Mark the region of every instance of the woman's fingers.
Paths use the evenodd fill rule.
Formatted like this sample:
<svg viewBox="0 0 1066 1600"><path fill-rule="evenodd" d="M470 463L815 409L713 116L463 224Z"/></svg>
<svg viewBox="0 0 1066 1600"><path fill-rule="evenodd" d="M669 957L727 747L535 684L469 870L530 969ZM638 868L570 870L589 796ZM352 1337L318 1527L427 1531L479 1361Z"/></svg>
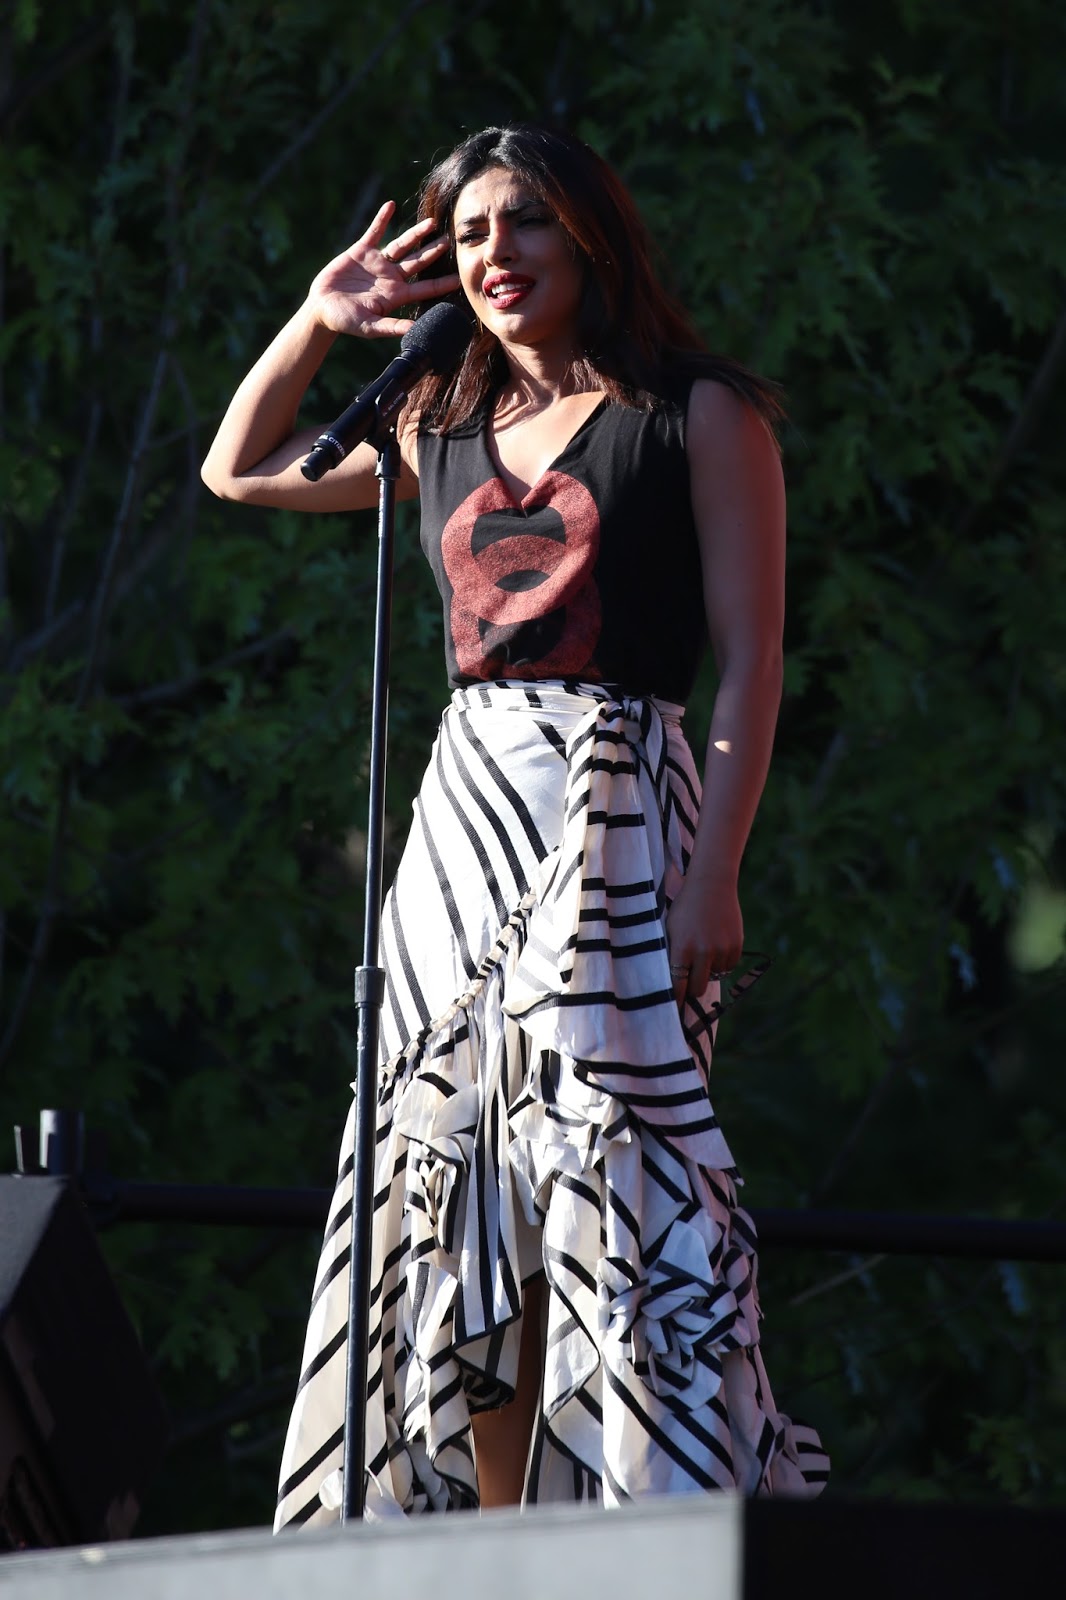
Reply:
<svg viewBox="0 0 1066 1600"><path fill-rule="evenodd" d="M359 336L372 338L385 337L402 337L415 326L414 320L409 318L378 317L361 322L358 330Z"/></svg>
<svg viewBox="0 0 1066 1600"><path fill-rule="evenodd" d="M377 248L387 229L389 223L395 211L395 201L387 200L381 205L363 234L349 248L349 255L368 247Z"/></svg>
<svg viewBox="0 0 1066 1600"><path fill-rule="evenodd" d="M382 261L388 265L388 276L391 280L397 273L402 283L407 283L439 259L448 247L448 240L434 239L421 248L410 248L402 252L396 240L389 244L382 253ZM459 276L455 272L444 274L455 288L459 286Z"/></svg>
<svg viewBox="0 0 1066 1600"><path fill-rule="evenodd" d="M363 235L352 244L346 254L349 260L373 271L379 271L384 264L388 273L398 270L409 275L425 267L449 249L450 241L446 235L436 235L436 225L434 219L427 219L402 231L386 244L383 240L395 210L394 202L389 201L382 206Z"/></svg>
<svg viewBox="0 0 1066 1600"><path fill-rule="evenodd" d="M671 960L671 981L675 1000L679 1007L684 1005L686 998L696 999L707 988L709 963L705 961L697 961L689 964Z"/></svg>
<svg viewBox="0 0 1066 1600"><path fill-rule="evenodd" d="M428 218L400 232L391 242L389 249L396 256L432 246L438 251L449 247L450 241L446 235L437 235L436 219Z"/></svg>
<svg viewBox="0 0 1066 1600"><path fill-rule="evenodd" d="M723 977L737 965L739 954L733 959L729 953L719 960L712 954L689 952L684 954L671 952L670 957L671 984L675 1000L680 1007L684 1004L686 997L695 1000L705 992L711 982Z"/></svg>
<svg viewBox="0 0 1066 1600"><path fill-rule="evenodd" d="M404 301L412 301L438 298L456 291L461 287L459 275L454 274L446 276L414 281L407 286L403 297Z"/></svg>
<svg viewBox="0 0 1066 1600"><path fill-rule="evenodd" d="M671 985L674 998L679 1007L682 1005L689 986L691 971L691 962L689 957L684 953L671 950L669 956Z"/></svg>
<svg viewBox="0 0 1066 1600"><path fill-rule="evenodd" d="M690 995L695 998L702 994L706 989L710 980L712 965L710 956L704 956L693 962L690 970L687 988Z"/></svg>
<svg viewBox="0 0 1066 1600"><path fill-rule="evenodd" d="M397 254L394 258L407 276L412 276L437 262L447 249L448 241L435 240L420 250L411 250L401 256Z"/></svg>

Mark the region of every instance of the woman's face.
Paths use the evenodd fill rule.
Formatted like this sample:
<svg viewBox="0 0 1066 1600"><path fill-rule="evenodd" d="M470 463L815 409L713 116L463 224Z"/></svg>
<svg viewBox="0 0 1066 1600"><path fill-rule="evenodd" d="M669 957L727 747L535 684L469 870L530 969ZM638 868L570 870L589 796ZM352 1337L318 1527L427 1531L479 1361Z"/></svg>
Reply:
<svg viewBox="0 0 1066 1600"><path fill-rule="evenodd" d="M559 347L560 355L569 356L575 341L583 275L568 234L549 206L519 177L501 166L484 169L461 190L453 214L457 267L464 291L479 320L507 346Z"/></svg>

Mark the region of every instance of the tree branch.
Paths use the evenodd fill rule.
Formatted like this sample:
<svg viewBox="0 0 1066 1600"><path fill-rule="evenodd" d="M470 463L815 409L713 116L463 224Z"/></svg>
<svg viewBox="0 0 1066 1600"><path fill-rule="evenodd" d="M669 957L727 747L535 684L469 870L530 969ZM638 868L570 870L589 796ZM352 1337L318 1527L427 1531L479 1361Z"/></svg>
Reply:
<svg viewBox="0 0 1066 1600"><path fill-rule="evenodd" d="M271 1410L290 1399L293 1385L292 1373L286 1370L257 1388L241 1391L213 1408L178 1419L172 1430L170 1442L172 1448L182 1446Z"/></svg>
<svg viewBox="0 0 1066 1600"><path fill-rule="evenodd" d="M59 890L65 857L66 836L75 771L71 764L64 773L62 778L43 901L28 961L11 1017L0 1041L0 1075L19 1035L35 988L48 952L56 918L60 909Z"/></svg>
<svg viewBox="0 0 1066 1600"><path fill-rule="evenodd" d="M864 1258L847 1269L835 1273L825 1279L810 1286L792 1297L788 1303L790 1308L798 1307L808 1301L834 1289L840 1287L874 1269L888 1258L882 1252Z"/></svg>
<svg viewBox="0 0 1066 1600"><path fill-rule="evenodd" d="M183 497L186 540L190 539L195 529L196 509L201 489L200 462L202 455L199 442L199 422L190 386L182 363L176 359L172 363L171 370L185 411L186 426L179 437L185 438L187 471L185 492Z"/></svg>
<svg viewBox="0 0 1066 1600"><path fill-rule="evenodd" d="M269 636L246 645L182 678L154 685L127 695L113 697L114 703L127 711L178 699L198 688L219 673L239 664L256 658L294 637L290 630L283 628Z"/></svg>
<svg viewBox="0 0 1066 1600"><path fill-rule="evenodd" d="M188 485L182 491L173 493L162 507L153 524L151 533L136 550L116 580L109 614L113 615L171 543L176 525L188 502ZM75 599L51 622L20 642L14 649L0 676L0 682L14 680L30 658L56 644L70 642L64 636L70 636L83 618L88 604L84 596ZM155 445L150 442L144 454L150 454Z"/></svg>
<svg viewBox="0 0 1066 1600"><path fill-rule="evenodd" d="M0 106L0 131L10 135L18 118L31 102L67 71L78 65L105 41L111 29L111 19L108 15L104 20L91 23L46 61L37 71L12 88L7 88Z"/></svg>
<svg viewBox="0 0 1066 1600"><path fill-rule="evenodd" d="M86 431L55 538L45 603L44 620L46 626L53 618L66 551L67 538L81 504L89 465L95 450L102 414L98 382L92 394ZM132 66L132 55L120 49L117 87L112 115L111 137L106 164L107 169L113 168L122 151ZM99 278L97 274L96 291L97 308L89 320L89 350L94 380L99 372L99 356L102 345L103 321L99 308ZM107 202L108 214L114 214L114 198Z"/></svg>
<svg viewBox="0 0 1066 1600"><path fill-rule="evenodd" d="M308 122L300 132L262 173L249 192L248 201L254 201L266 190L282 170L309 145L321 129L374 70L383 55L418 13L434 0L410 0L391 29L365 59L358 69Z"/></svg>
<svg viewBox="0 0 1066 1600"><path fill-rule="evenodd" d="M847 733L842 729L837 729L827 747L810 789L810 797L813 805L817 806L823 798L836 769L848 751L849 741Z"/></svg>
<svg viewBox="0 0 1066 1600"><path fill-rule="evenodd" d="M969 538L982 511L994 499L1018 457L1029 443L1066 367L1066 311L1064 311L1051 336L1016 417L990 468L976 499L972 501L957 523L952 543L965 543Z"/></svg>
<svg viewBox="0 0 1066 1600"><path fill-rule="evenodd" d="M90 404L88 420L82 446L71 482L63 512L54 538L44 610L44 627L54 620L55 606L66 553L67 538L83 497L89 463L95 450L102 413L102 406L98 395L94 395ZM94 354L98 353L100 343L91 336L90 344ZM94 331L99 329L100 320L97 315L93 320Z"/></svg>
<svg viewBox="0 0 1066 1600"><path fill-rule="evenodd" d="M110 611L117 566L131 526L142 463L160 395L168 361L168 352L165 343L157 354L134 445L128 465L119 506L94 598L87 654L73 704L76 711L83 708L95 684L104 632Z"/></svg>
<svg viewBox="0 0 1066 1600"><path fill-rule="evenodd" d="M14 679L32 656L47 648L49 644L84 613L87 603L85 597L78 597L71 602L58 617L19 643L14 649L4 671L4 677Z"/></svg>

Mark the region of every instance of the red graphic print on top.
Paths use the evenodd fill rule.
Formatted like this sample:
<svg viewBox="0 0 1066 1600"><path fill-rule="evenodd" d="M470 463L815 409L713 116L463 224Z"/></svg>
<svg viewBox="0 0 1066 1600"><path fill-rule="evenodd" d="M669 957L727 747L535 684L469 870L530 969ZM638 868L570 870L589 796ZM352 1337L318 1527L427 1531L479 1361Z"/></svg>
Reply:
<svg viewBox="0 0 1066 1600"><path fill-rule="evenodd" d="M534 663L539 677L581 675L599 677L592 660L601 629L600 597L593 576L600 540L600 518L592 495L578 480L564 473L549 470L530 493L530 503L517 504L499 477L485 482L458 506L443 529L441 547L443 564L452 592L450 628L459 673L470 678L521 676Z"/></svg>

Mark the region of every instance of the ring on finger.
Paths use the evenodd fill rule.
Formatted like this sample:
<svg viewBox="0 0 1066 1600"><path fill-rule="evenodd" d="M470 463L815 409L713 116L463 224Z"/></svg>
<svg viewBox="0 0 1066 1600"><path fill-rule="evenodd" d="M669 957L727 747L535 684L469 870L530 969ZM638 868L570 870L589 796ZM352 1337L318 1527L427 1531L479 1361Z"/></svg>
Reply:
<svg viewBox="0 0 1066 1600"><path fill-rule="evenodd" d="M671 975L675 977L686 976L690 973L691 969L690 965L678 964L670 964L669 969Z"/></svg>

